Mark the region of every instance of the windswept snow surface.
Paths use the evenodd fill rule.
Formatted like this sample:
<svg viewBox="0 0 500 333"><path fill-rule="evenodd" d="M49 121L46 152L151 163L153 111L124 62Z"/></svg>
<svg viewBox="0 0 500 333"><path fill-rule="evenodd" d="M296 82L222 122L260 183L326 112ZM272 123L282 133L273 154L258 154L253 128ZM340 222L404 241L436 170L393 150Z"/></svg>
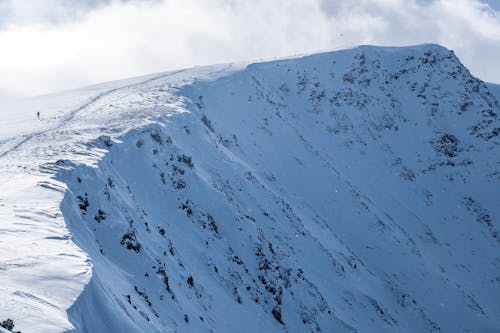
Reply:
<svg viewBox="0 0 500 333"><path fill-rule="evenodd" d="M497 332L500 328L500 215L499 88L472 77L452 52L434 44L404 48L360 47L350 50L244 66L220 65L152 75L13 104L3 110L0 131L0 322L10 317L21 332L410 332Z"/></svg>

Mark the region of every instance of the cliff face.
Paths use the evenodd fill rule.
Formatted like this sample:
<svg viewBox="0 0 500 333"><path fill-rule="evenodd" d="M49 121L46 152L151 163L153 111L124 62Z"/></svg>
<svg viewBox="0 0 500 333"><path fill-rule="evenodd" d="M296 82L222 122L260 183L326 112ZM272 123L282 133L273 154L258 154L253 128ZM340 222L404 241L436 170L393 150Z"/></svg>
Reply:
<svg viewBox="0 0 500 333"><path fill-rule="evenodd" d="M77 328L93 331L265 331L465 331L469 330L492 331L498 326L500 274L498 227L498 102L484 83L472 77L452 52L435 45L399 49L368 47L289 60L257 64L218 79L191 83L171 93L179 108L167 107L169 115L156 117L153 124L130 131L117 142L97 141L107 152L96 168L79 166L62 175L70 190L62 208L78 243L90 255L94 264L94 278L70 313ZM165 96L160 87L141 92L150 96ZM151 108L164 108L162 102L153 104Z"/></svg>
<svg viewBox="0 0 500 333"><path fill-rule="evenodd" d="M499 115L498 88L472 77L452 52L434 44L404 48L361 47L350 50L257 64L237 69L222 66L189 70L109 90L79 110L61 132L70 138L85 136L62 151L59 161L46 161L44 169L67 187L60 209L76 244L89 256L93 276L68 313L76 332L310 332L461 332L470 331L493 332L500 326L500 266Z"/></svg>

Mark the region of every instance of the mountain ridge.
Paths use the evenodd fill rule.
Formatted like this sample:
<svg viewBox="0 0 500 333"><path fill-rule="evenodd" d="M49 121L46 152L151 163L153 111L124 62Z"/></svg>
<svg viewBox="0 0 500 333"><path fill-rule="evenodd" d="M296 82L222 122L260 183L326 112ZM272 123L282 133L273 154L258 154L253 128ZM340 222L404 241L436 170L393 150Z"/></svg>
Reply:
<svg viewBox="0 0 500 333"><path fill-rule="evenodd" d="M74 289L86 287L68 312L75 332L136 331L334 331L463 331L474 329L494 332L499 301L495 293L499 282L497 185L498 177L498 99L483 82L471 76L452 52L434 44L403 48L361 46L355 49L255 64L232 69L224 65L190 70L113 90L79 110L70 122L36 137L49 145L26 143L2 158L15 170L40 162L42 177L35 186L57 189L61 212L57 219L64 217L70 233L63 240L72 240L83 250L79 255L85 264L74 270L84 277ZM55 319L52 328L14 318L17 326L29 332L29 325L41 327L39 331L71 330L71 326ZM26 293L41 299L44 291ZM23 155L32 158L23 165ZM70 306L62 305L59 314Z"/></svg>

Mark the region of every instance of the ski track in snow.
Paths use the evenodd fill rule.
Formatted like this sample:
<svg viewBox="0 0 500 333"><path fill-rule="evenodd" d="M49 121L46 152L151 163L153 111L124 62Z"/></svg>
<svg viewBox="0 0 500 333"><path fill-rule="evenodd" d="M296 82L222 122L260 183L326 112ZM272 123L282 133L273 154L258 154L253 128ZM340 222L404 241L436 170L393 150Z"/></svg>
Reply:
<svg viewBox="0 0 500 333"><path fill-rule="evenodd" d="M18 148L26 142L36 137L47 133L53 131L60 129L65 125L72 121L77 114L100 100L105 97L108 96L117 91L141 86L154 81L161 79L184 72L185 70L179 70L170 73L164 74L158 76L141 82L123 86L116 88L110 90L93 97L86 103L82 105L74 110L69 112L61 122L55 126L42 131L37 132L18 138L7 139L0 143L0 147L8 143L13 140L18 141L14 146L1 153L0 154L0 159Z"/></svg>

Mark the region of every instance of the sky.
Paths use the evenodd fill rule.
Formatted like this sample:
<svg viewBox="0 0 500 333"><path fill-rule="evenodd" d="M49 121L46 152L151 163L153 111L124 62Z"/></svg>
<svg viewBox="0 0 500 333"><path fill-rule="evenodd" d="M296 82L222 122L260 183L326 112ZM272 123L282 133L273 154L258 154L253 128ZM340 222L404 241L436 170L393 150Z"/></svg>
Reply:
<svg viewBox="0 0 500 333"><path fill-rule="evenodd" d="M269 59L329 50L350 48L362 44L385 45L411 45L425 43L438 43L454 51L473 74L486 81L500 83L500 0L219 0L0 0L0 99L30 96L71 89L85 85L179 68L227 62Z"/></svg>

